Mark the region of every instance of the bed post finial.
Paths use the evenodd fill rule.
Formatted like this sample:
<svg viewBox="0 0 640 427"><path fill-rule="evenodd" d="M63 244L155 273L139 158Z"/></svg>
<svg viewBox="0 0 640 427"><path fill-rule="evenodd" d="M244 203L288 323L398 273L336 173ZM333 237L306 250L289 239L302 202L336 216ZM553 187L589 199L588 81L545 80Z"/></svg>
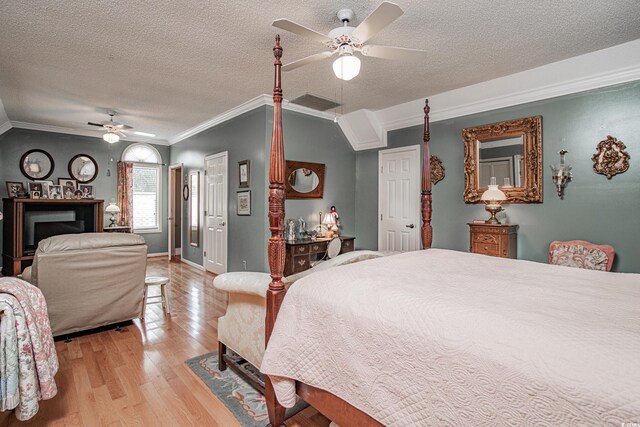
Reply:
<svg viewBox="0 0 640 427"><path fill-rule="evenodd" d="M267 293L265 328L266 337L264 344L268 344L278 313L286 292L282 280L285 261L285 242L283 236L285 212L285 195L284 186L285 162L282 123L282 114L281 59L283 50L280 44L280 37L276 34L275 45L273 49L275 70L273 96L273 123L269 170L269 190L268 197L269 203L268 218L271 235L268 244L268 257L271 279ZM265 375L265 394L271 427L280 427L284 423L285 408L278 403L269 377Z"/></svg>
<svg viewBox="0 0 640 427"><path fill-rule="evenodd" d="M425 249L431 248L432 242L433 232L431 224L432 212L432 192L430 158L430 128L429 117L430 109L428 99L426 99L424 110L425 115L424 124L424 137L422 179L421 204L422 225L421 232L422 247Z"/></svg>

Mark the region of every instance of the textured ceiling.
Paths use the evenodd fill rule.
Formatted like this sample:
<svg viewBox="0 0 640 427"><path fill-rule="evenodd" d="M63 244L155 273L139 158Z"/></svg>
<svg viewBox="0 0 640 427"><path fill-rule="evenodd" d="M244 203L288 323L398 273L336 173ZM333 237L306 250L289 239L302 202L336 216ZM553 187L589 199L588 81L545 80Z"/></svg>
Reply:
<svg viewBox="0 0 640 427"><path fill-rule="evenodd" d="M272 85L272 44L276 29L270 26L274 18L287 18L324 33L338 25L334 12L348 6L356 12L355 25L376 8L380 1L221 0L141 1L121 0L45 1L0 1L0 96L10 120L84 129L86 122L107 119L103 112L110 107L121 113L119 120L166 140L262 93L270 93ZM426 58L404 63L364 57L360 76L344 84L344 113L364 108L374 110L509 74L640 38L640 3L636 0L509 0L398 0L406 15L371 39L370 43L428 50ZM285 98L292 99L307 92L330 98L339 97L340 87L328 60L284 74ZM321 51L321 44L281 31L285 63Z"/></svg>

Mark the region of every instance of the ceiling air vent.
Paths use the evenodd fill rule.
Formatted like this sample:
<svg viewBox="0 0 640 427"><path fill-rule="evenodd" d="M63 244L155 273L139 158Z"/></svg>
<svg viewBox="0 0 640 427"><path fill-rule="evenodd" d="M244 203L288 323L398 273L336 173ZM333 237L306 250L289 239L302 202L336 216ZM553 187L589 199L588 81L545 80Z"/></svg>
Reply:
<svg viewBox="0 0 640 427"><path fill-rule="evenodd" d="M332 100L325 98L309 94L305 94L290 101L292 103L316 110L323 111L329 110L337 107L342 104L337 103Z"/></svg>

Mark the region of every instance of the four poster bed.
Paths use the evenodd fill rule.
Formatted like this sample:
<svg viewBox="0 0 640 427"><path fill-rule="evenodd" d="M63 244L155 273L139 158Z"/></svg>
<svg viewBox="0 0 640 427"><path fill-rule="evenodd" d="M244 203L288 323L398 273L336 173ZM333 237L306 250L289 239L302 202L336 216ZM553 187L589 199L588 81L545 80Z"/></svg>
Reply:
<svg viewBox="0 0 640 427"><path fill-rule="evenodd" d="M271 426L282 426L285 410L298 396L341 426L422 425L578 425L640 422L640 368L636 360L640 350L640 281L637 274L619 274L585 270L436 249L406 253L317 272L297 281L287 292L282 281L285 258L284 226L285 210L285 164L282 123L281 49L279 35L273 50L275 57L274 115L270 162L268 257L272 279L267 292L266 339L267 347L261 367L266 379L265 392ZM421 201L423 249L431 248L431 190L429 152L429 105L425 104L425 118Z"/></svg>

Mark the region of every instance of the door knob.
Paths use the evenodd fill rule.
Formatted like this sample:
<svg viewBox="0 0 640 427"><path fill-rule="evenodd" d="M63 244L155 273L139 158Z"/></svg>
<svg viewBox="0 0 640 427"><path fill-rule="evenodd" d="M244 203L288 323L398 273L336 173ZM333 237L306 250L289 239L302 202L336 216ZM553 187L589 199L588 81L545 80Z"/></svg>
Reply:
<svg viewBox="0 0 640 427"><path fill-rule="evenodd" d="M221 226L225 226L226 224L226 222L222 222L221 225Z"/></svg>
<svg viewBox="0 0 640 427"><path fill-rule="evenodd" d="M405 227L413 229L414 227L415 229L415 225L413 224L408 224L410 225L406 225Z"/></svg>

